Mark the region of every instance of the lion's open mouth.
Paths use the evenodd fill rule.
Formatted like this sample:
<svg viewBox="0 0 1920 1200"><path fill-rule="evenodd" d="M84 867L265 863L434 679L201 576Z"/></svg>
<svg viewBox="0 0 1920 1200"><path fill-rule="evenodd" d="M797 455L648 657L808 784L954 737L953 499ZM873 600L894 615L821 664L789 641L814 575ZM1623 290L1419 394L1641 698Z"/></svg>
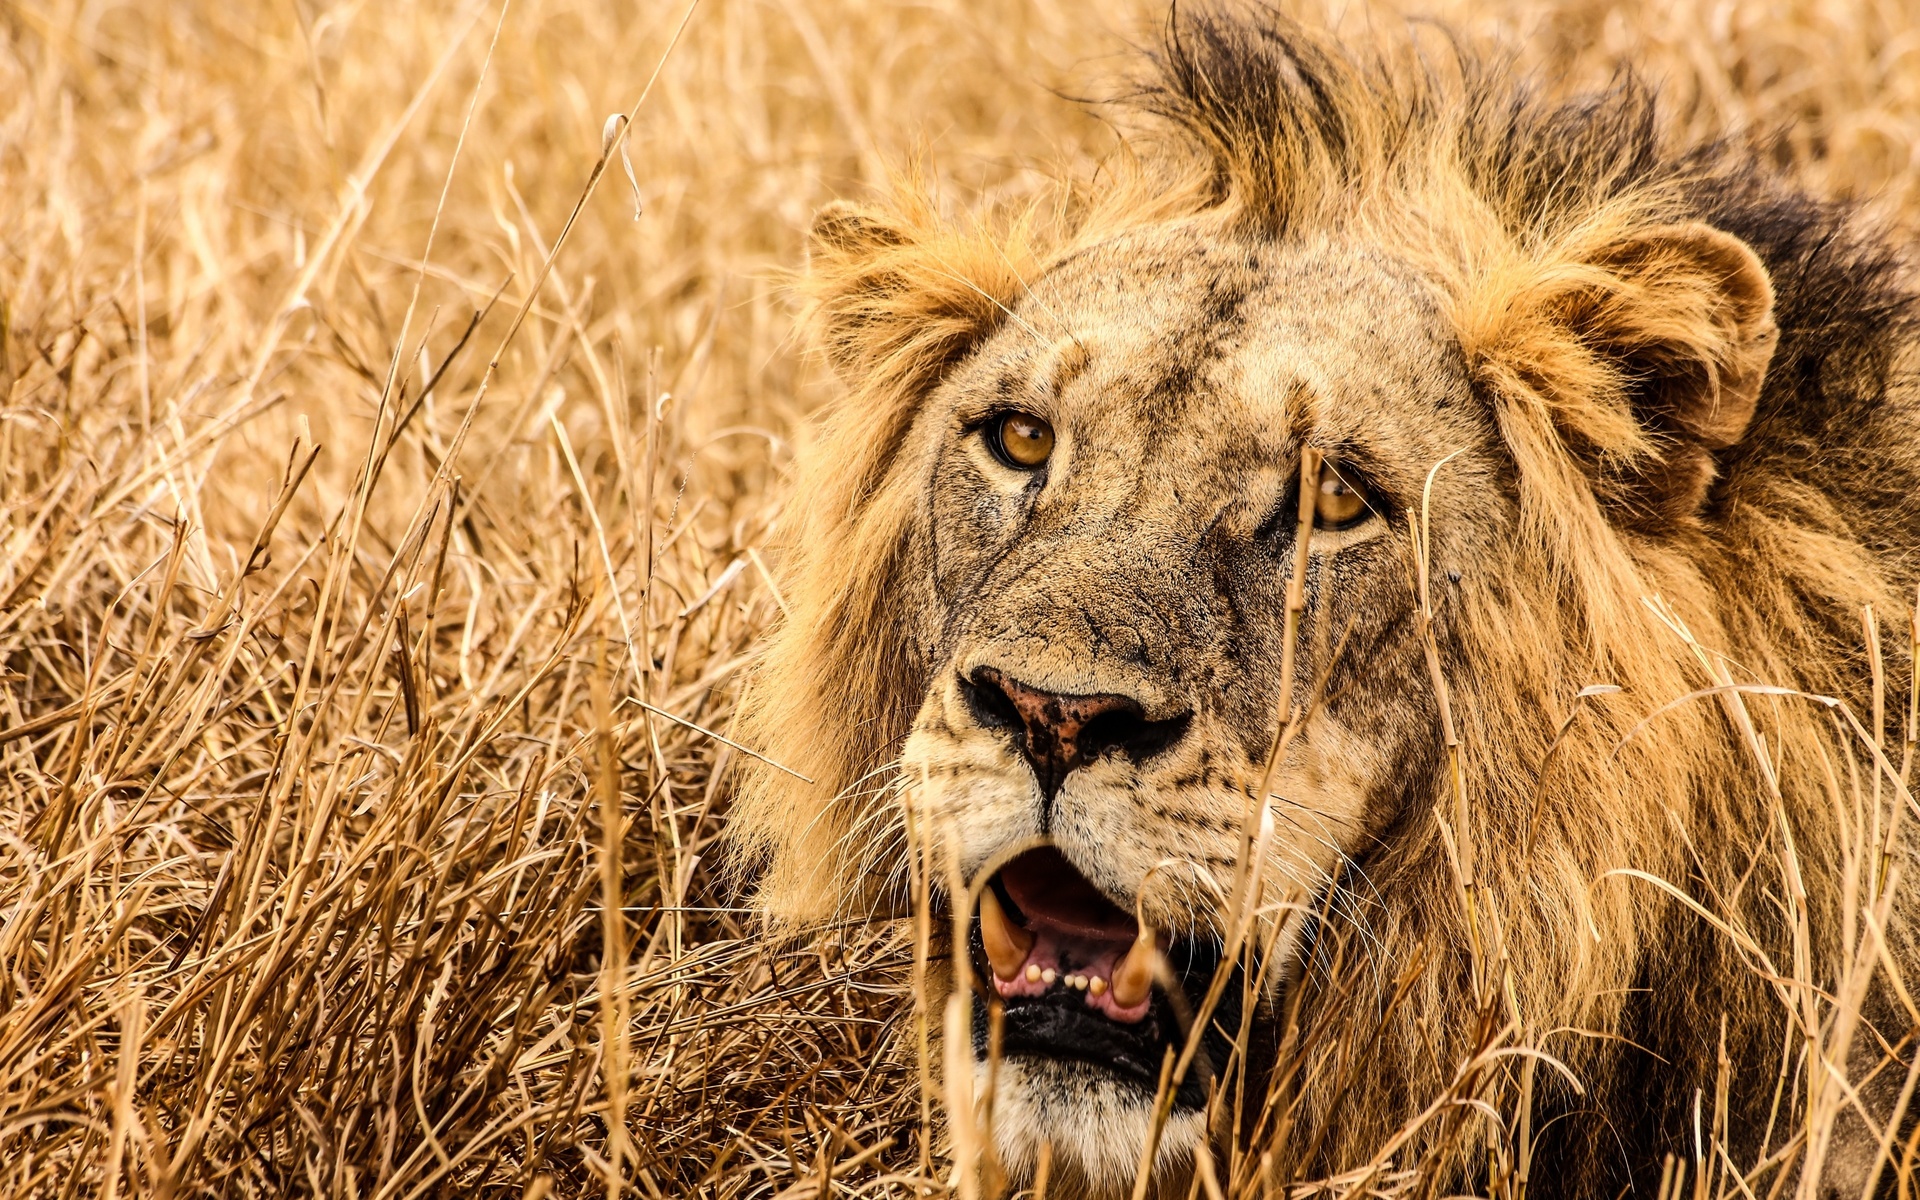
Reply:
<svg viewBox="0 0 1920 1200"><path fill-rule="evenodd" d="M1005 1007L1002 1054L1080 1060L1154 1091L1168 1050L1184 1044L1185 1023L1219 964L1219 947L1210 939L1176 939L1156 946L1180 983L1176 998L1154 981L1151 933L1144 940L1135 917L1117 906L1051 847L1022 853L999 871L985 887L971 942L977 971ZM1187 1107L1202 1105L1214 1057L1226 1049L1219 1028L1237 1025L1240 988L1228 987L1198 1059L1176 1092L1176 1102ZM976 1054L986 1054L986 1015L976 1008L974 1036Z"/></svg>

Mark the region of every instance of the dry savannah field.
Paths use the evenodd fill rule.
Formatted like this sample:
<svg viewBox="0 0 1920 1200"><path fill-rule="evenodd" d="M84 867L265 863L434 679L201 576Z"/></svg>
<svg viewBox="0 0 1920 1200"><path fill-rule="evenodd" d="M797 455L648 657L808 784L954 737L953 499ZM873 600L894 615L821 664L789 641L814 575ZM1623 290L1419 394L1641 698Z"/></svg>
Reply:
<svg viewBox="0 0 1920 1200"><path fill-rule="evenodd" d="M1165 13L1136 0L284 0L0 0L0 1192L7 1196L811 1196L987 1194L994 1174L960 1169L925 1044L914 929L857 924L767 946L724 859L729 796L745 754L733 723L764 632L780 620L782 515L795 443L834 381L808 353L789 283L813 209L915 171L957 212L1017 205L1116 146L1110 114L1088 105ZM1920 11L1908 0L1445 0L1418 9L1306 0L1289 10L1352 34L1418 14L1509 45L1556 87L1599 82L1629 62L1660 83L1676 125L1756 136L1820 192L1868 199L1896 223L1920 220ZM1709 1094L1696 1159L1641 1185L1647 1195L1748 1196L1742 1165L1719 1156ZM1781 986L1806 1000L1805 1049L1840 1017L1827 964L1799 962ZM1516 1197L1515 1139L1488 1138L1489 1180ZM1274 1182L1235 1157L1216 1186L1256 1196ZM1890 660L1906 662L1911 613L1878 613ZM1419 1163L1395 1161L1369 1192L1417 1190ZM1837 1100L1782 1109L1830 1123ZM1515 1119L1490 1090L1489 1123Z"/></svg>

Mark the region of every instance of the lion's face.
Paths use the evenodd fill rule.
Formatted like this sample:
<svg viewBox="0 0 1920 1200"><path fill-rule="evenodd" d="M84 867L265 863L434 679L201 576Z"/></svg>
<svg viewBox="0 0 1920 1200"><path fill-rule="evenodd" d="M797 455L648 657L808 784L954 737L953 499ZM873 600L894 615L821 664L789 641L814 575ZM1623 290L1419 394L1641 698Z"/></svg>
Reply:
<svg viewBox="0 0 1920 1200"><path fill-rule="evenodd" d="M1500 1006L1542 1029L1594 1031L1552 1054L1609 1088L1615 1052L1657 1019L1628 1009L1675 919L1615 875L1705 869L1696 847L1720 846L1717 872L1746 869L1728 829L1758 830L1746 760L1708 704L1676 708L1719 643L1742 671L1792 660L1780 638L1825 639L1889 593L1803 464L1816 437L1761 411L1781 333L1768 266L1743 231L1819 209L1759 201L1742 168L1710 185L1663 161L1639 91L1556 107L1483 73L1363 65L1288 26L1205 18L1164 45L1146 95L1167 120L1175 153L1003 218L957 224L912 185L875 207L829 205L809 232L810 325L848 390L821 416L803 459L785 548L784 623L758 671L741 733L759 755L730 825L764 906L784 927L885 903L916 861L970 924L978 1094L998 1007L1003 1054L988 1113L1003 1165L1027 1179L1050 1144L1056 1194L1126 1194L1143 1152L1162 1063L1228 946L1240 978L1227 983L1179 1092L1157 1163L1173 1187L1207 1136L1267 1139L1317 1172L1356 1167L1420 1121L1482 1043L1487 954L1502 955ZM1289 613L1306 449L1328 463L1310 507L1300 612ZM1264 1129L1237 1126L1223 1098L1257 1108L1267 1071L1289 1107ZM1262 874L1260 941L1241 957L1239 872ZM1289 714L1299 719L1263 795L1259 784ZM1432 1130L1437 1163L1479 1142ZM1662 1036L1685 1046L1712 1016L1671 1022ZM1589 1092L1608 1129L1641 1119ZM1779 387L1828 386L1793 362ZM1243 1010L1285 996L1284 1023ZM1828 239L1767 242L1789 259ZM1787 757L1836 762L1812 739ZM1821 305L1846 287L1806 284ZM1219 1073L1232 1049L1248 1078Z"/></svg>
<svg viewBox="0 0 1920 1200"><path fill-rule="evenodd" d="M901 761L935 833L953 838L967 876L996 869L976 958L1007 1007L1000 1129L1006 1158L1029 1161L1044 1138L1093 1180L1131 1177L1140 1143L1120 1133L1145 1121L1165 1049L1178 1030L1167 998L1122 975L1142 915L1190 986L1204 988L1217 954L1219 897L1230 888L1253 790L1279 729L1288 584L1294 555L1302 446L1327 454L1292 693L1298 710L1319 685L1325 694L1273 781L1273 863L1300 900L1310 904L1348 860L1364 859L1413 797L1433 798L1437 725L1417 639L1408 525L1431 465L1459 451L1433 492L1434 522L1433 577L1445 580L1492 551L1513 506L1487 446L1495 436L1437 307L1410 271L1355 246L1257 247L1186 230L1131 236L1068 261L1037 281L1010 318L932 396L917 420L926 478L926 565L938 603L930 680ZM1191 1152L1198 1133L1199 1070L1166 1142L1174 1158Z"/></svg>

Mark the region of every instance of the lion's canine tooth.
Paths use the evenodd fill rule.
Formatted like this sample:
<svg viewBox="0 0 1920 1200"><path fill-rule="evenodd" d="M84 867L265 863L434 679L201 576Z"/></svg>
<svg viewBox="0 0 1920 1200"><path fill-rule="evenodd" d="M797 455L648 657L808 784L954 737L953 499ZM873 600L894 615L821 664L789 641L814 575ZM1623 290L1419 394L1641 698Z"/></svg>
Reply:
<svg viewBox="0 0 1920 1200"><path fill-rule="evenodd" d="M1111 990L1113 1001L1119 1008L1130 1008L1146 1000L1149 995L1154 975L1155 960L1159 953L1153 932L1149 927L1143 924L1133 945L1112 973Z"/></svg>
<svg viewBox="0 0 1920 1200"><path fill-rule="evenodd" d="M987 887L981 891L979 907L979 923L985 952L995 977L1010 982L1020 976L1025 961L1034 944L1035 938L1031 932L1016 926L1008 919L993 890Z"/></svg>

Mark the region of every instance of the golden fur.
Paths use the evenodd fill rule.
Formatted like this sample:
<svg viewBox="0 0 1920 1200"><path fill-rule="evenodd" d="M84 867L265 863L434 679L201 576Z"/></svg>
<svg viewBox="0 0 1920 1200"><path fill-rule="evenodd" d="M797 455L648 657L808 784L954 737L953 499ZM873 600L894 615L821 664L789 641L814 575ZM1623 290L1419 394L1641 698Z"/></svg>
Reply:
<svg viewBox="0 0 1920 1200"><path fill-rule="evenodd" d="M953 829L969 869L999 842L966 830L1025 820L994 749L954 723L946 669L1020 646L1059 690L1105 690L1115 676L1095 643L1138 622L1097 609L1128 570L1158 612L1206 581L1180 577L1154 539L1186 537L1185 509L1116 466L1101 476L1100 529L1138 535L1117 568L1082 551L1093 516L1060 517L1043 584L994 573L1023 541L954 550L928 545L929 529L965 529L956 514L1012 511L950 444L972 400L1002 378L1028 378L1049 405L1096 384L1204 449L1208 421L1274 428L1275 446L1367 447L1395 517L1369 536L1318 550L1297 694L1328 688L1272 786L1316 824L1274 846L1275 876L1315 895L1324 929L1290 934L1289 953L1332 965L1342 925L1377 976L1361 999L1330 970L1294 969L1285 1003L1307 1023L1380 1027L1363 1080L1344 1089L1308 1083L1280 1155L1303 1173L1357 1167L1443 1089L1483 1036L1474 967L1498 941L1514 1018L1582 1084L1578 1092L1543 1071L1537 1128L1563 1116L1535 1190L1606 1195L1681 1145L1696 1087L1712 1096L1724 1018L1737 1144L1758 1146L1787 1014L1755 964L1795 962L1795 911L1804 912L1810 974L1828 987L1862 891L1859 816L1841 798L1863 751L1815 705L1726 692L1667 708L1672 700L1729 681L1806 689L1870 713L1860 612L1901 613L1920 557L1920 418L1910 377L1915 307L1900 257L1855 213L1800 195L1735 146L1666 146L1650 96L1630 80L1603 95L1550 100L1493 61L1415 37L1366 59L1267 14L1182 15L1133 100L1158 120L1094 182L1021 214L953 223L909 180L884 205L830 208L814 226L806 290L821 343L848 391L822 418L799 475L784 572L791 619L775 636L750 693L750 737L793 774L760 769L737 801L732 826L767 910L791 924L898 902L905 853L895 801L904 789ZM1138 866L1236 842L1240 805L1275 731L1201 693L1197 726L1231 769L1148 789L1195 833L1161 845L1154 821L1088 788L1078 868L1171 927L1218 929L1208 890ZM1273 408L1226 398L1211 419L1154 404L1111 351L1197 326L1219 248L1248 248L1250 295L1278 274L1323 303L1254 318L1287 332L1255 364L1314 381ZM1459 735L1465 808L1449 796L1435 703L1412 623L1410 527L1431 468L1458 449L1431 477L1436 646ZM1138 653L1189 682L1199 663L1270 723L1278 671L1265 660L1226 669L1215 652L1147 645ZM1238 342L1199 360L1212 395L1230 396L1255 352ZM1751 939L1742 946L1627 869L1670 882ZM1386 401L1341 382L1381 359L1380 376L1411 381ZM1828 1151L1826 1175L1857 1193L1866 1150ZM1169 307L1166 319L1100 298L1113 279ZM1056 613L1060 588L1095 606L1088 635ZM1397 325L1351 353L1323 347L1380 319ZM1458 1140L1432 1160L1471 1176L1476 1142ZM1096 426L1133 447L1143 425L1103 410ZM1895 962L1912 962L1901 900L1891 913ZM1283 491L1288 457L1268 477L1256 463L1235 477ZM1498 934L1475 926L1467 895L1484 898ZM1227 860L1196 852L1199 871L1227 880ZM1110 1187L1089 1159L1080 1186Z"/></svg>

